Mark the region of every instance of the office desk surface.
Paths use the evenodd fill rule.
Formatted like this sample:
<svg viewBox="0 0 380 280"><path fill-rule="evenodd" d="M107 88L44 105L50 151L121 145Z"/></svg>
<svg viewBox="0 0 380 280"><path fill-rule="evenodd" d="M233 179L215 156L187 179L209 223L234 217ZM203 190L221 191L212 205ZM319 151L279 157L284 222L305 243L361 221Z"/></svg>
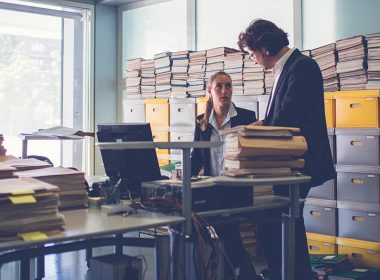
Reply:
<svg viewBox="0 0 380 280"><path fill-rule="evenodd" d="M66 223L65 230L44 240L30 241L22 241L0 242L0 250L15 249L25 247L36 246L54 242L58 242L81 239L87 239L112 234L118 234L161 226L176 224L184 221L184 218L176 215L168 215L160 213L149 212L144 210L138 210L138 212L129 216L124 217L120 215L112 216L108 216L99 209L83 209L61 212L64 214Z"/></svg>

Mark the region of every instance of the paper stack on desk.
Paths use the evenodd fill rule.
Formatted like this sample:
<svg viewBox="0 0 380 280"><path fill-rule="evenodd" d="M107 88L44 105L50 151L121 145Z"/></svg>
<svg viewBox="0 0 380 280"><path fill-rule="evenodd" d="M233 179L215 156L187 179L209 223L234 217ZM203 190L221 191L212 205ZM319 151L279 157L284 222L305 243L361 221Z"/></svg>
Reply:
<svg viewBox="0 0 380 280"><path fill-rule="evenodd" d="M50 163L32 158L25 159L21 159L10 155L6 156L0 156L0 162L5 164L11 167L16 169L18 171L37 169L51 167L53 166Z"/></svg>
<svg viewBox="0 0 380 280"><path fill-rule="evenodd" d="M56 231L61 230L64 224L64 220L62 215L58 214L58 187L30 178L23 178L21 179L6 179L0 180L0 225L0 241L19 239L18 235L34 232L40 232L41 235Z"/></svg>
<svg viewBox="0 0 380 280"><path fill-rule="evenodd" d="M298 128L265 126L240 126L224 130L220 133L225 135L225 169L222 174L229 176L269 177L288 176L295 173L292 171L298 170L304 167L304 160L300 157L307 151L307 144L304 137L297 135L300 131Z"/></svg>
<svg viewBox="0 0 380 280"><path fill-rule="evenodd" d="M84 173L72 169L61 167L50 167L41 169L17 172L14 174L22 178L34 178L59 187L59 194L60 210L78 208L83 208L87 201L87 193L85 189L84 182Z"/></svg>

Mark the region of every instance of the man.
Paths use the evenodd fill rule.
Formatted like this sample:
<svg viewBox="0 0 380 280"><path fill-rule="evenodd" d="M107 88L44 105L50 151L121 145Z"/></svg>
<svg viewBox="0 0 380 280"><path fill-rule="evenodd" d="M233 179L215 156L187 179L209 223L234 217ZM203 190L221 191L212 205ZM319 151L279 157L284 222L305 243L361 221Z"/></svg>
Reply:
<svg viewBox="0 0 380 280"><path fill-rule="evenodd" d="M253 21L239 36L238 44L241 50L249 53L250 59L261 65L265 70L272 69L275 75L275 81L264 119L253 123L258 125L299 127L308 144L308 150L304 156L305 160L305 166L303 173L312 177L311 182L301 186L300 193L301 198L306 197L310 187L319 186L324 182L335 177L335 171L329 145L324 110L323 81L320 69L314 60L301 54L297 48L290 49L287 34L270 21L259 19ZM270 272L270 279L276 280L281 278L281 228L279 224L263 223L260 228L263 248ZM300 211L301 217L297 219L295 228L296 240L295 252L296 256L296 280L302 280L313 279L310 266L304 222L302 215L303 207ZM280 186L275 186L273 192L277 195L288 196L288 189Z"/></svg>

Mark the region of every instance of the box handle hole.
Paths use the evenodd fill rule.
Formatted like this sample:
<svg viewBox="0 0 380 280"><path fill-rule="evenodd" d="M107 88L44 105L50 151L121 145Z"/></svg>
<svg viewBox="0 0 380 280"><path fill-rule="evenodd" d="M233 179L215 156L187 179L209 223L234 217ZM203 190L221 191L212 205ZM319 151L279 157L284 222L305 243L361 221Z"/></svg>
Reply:
<svg viewBox="0 0 380 280"><path fill-rule="evenodd" d="M358 253L353 253L351 254L353 258L362 259L363 259L363 255Z"/></svg>
<svg viewBox="0 0 380 280"><path fill-rule="evenodd" d="M363 142L361 141L352 141L350 142L351 146L362 146L363 144Z"/></svg>
<svg viewBox="0 0 380 280"><path fill-rule="evenodd" d="M358 222L363 222L364 221L364 217L358 216L352 216L352 220Z"/></svg>
<svg viewBox="0 0 380 280"><path fill-rule="evenodd" d="M321 216L321 212L319 211L310 211L310 214L313 216Z"/></svg>
<svg viewBox="0 0 380 280"><path fill-rule="evenodd" d="M319 247L310 245L309 248L311 250L316 251L320 251L320 248Z"/></svg>
<svg viewBox="0 0 380 280"><path fill-rule="evenodd" d="M364 183L363 179L354 178L350 180L352 181L351 182L352 184L361 185Z"/></svg>
<svg viewBox="0 0 380 280"><path fill-rule="evenodd" d="M350 103L350 108L355 109L362 107L361 106L361 104L359 103L352 103L351 105Z"/></svg>

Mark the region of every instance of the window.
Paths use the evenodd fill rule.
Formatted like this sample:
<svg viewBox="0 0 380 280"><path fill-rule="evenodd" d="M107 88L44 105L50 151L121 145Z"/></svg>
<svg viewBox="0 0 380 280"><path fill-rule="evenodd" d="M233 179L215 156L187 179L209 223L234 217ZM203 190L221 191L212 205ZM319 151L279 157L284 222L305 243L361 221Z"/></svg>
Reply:
<svg viewBox="0 0 380 280"><path fill-rule="evenodd" d="M21 141L18 137L18 133L29 132L60 125L85 130L88 117L88 112L87 100L89 96L87 69L88 52L89 10L78 8L66 8L58 6L40 4L22 1L0 1L0 112L0 132L4 134L5 139L4 144L8 154L21 157ZM28 154L43 155L51 159L55 165L73 166L84 171L84 141L30 141L28 147Z"/></svg>

